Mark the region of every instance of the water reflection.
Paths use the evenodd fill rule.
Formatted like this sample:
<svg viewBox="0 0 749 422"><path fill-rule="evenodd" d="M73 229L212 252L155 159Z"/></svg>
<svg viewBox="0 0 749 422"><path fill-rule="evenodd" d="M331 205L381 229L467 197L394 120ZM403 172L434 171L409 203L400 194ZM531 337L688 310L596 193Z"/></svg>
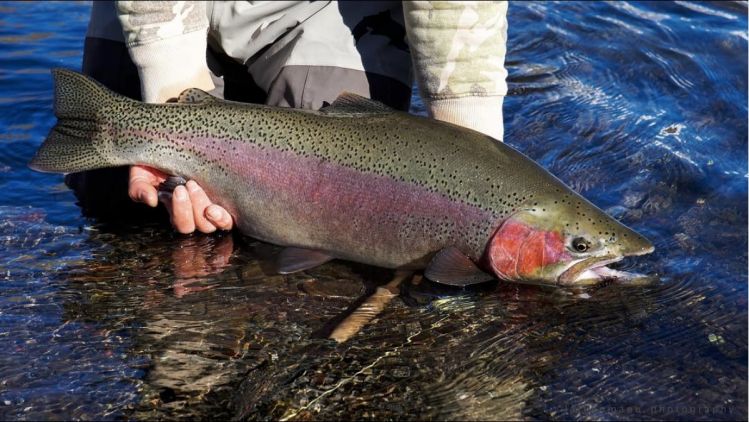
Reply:
<svg viewBox="0 0 749 422"><path fill-rule="evenodd" d="M238 277L237 266L230 263L234 249L234 242L231 235L176 237L163 230L149 232L132 234L117 233L117 237L108 240L109 249L66 277L72 288L79 291L74 300L64 304L66 321L92 320L106 325L106 330L126 330L131 342L129 353L148 359L148 371L139 386L141 397L135 408L137 414L147 418L156 408L161 417L173 411L194 414L191 405L205 401L206 397L230 387L237 377L236 362L248 349L251 336L247 331L248 321L255 311L244 299L242 280ZM214 410L226 412L217 402Z"/></svg>
<svg viewBox="0 0 749 422"><path fill-rule="evenodd" d="M296 359L292 345L309 341L329 344L328 340L315 340L315 332L322 330L346 311L357 298L386 279L386 275L375 277L376 283L366 289L356 267L347 271L345 265L333 265L315 272L287 277L268 275L263 268L278 251L275 247L240 240L241 248L235 246L236 239L230 234L182 237L163 229L140 231L131 227L111 234L104 227L93 239L106 239L106 250L65 275L75 293L74 300L64 302L66 323L77 321L94 321L105 326L104 331L115 330L126 333L132 344L128 354L142 357L148 361L146 376L137 382L141 399L133 407L138 417L187 417L207 414L228 416L234 407L226 404L234 399L234 392L250 368L264 366L266 361L278 362L280 357Z"/></svg>
<svg viewBox="0 0 749 422"><path fill-rule="evenodd" d="M241 390L239 408L241 417L292 419L346 414L353 418L374 417L371 403L378 403L376 417L424 419L477 420L518 419L528 415L543 416L527 402L543 396L555 379L559 366L572 357L598 354L603 341L627 341L627 335L611 340L611 329L624 333L640 327L656 307L651 295L631 295L627 287L607 286L581 293L550 288L505 285L485 286L484 290L466 293L425 282L417 286L406 286L402 303L394 303L388 311L349 343L336 346L302 340L289 354L250 373ZM587 345L586 326L596 326L593 346ZM578 376L564 384L584 385L591 378ZM596 365L603 367L608 363L597 361Z"/></svg>

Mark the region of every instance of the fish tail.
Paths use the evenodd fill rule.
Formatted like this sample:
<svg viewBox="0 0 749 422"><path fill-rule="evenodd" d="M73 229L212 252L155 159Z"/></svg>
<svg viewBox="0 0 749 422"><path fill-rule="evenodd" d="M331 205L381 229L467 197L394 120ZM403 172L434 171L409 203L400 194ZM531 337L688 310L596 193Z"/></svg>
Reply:
<svg viewBox="0 0 749 422"><path fill-rule="evenodd" d="M131 101L112 92L90 78L75 72L63 69L52 69L55 87L54 112L58 120L33 158L29 163L29 167L38 171L64 173L82 171L114 166L120 164L100 152L106 137L100 130L101 110L114 102Z"/></svg>

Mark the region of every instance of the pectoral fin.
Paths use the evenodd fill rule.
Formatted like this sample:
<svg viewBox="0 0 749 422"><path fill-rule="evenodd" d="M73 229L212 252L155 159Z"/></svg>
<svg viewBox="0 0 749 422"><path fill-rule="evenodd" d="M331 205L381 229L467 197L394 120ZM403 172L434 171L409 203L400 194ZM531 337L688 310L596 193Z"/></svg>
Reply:
<svg viewBox="0 0 749 422"><path fill-rule="evenodd" d="M424 275L431 280L439 283L456 286L465 286L485 282L493 279L494 277L478 268L470 258L454 247L444 248L434 256L425 271Z"/></svg>
<svg viewBox="0 0 749 422"><path fill-rule="evenodd" d="M334 259L333 257L324 252L316 250L292 247L288 247L278 255L276 265L277 272L281 274L288 274L297 272L316 267Z"/></svg>

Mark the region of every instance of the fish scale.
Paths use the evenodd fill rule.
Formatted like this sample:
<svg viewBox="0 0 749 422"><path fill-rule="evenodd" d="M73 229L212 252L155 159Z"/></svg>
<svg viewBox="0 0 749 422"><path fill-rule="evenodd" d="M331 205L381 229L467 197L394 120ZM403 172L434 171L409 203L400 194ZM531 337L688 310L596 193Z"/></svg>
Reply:
<svg viewBox="0 0 749 422"><path fill-rule="evenodd" d="M325 252L333 257L391 268L425 268L439 251L452 247L461 252L440 255L446 260L467 259L444 265L470 268L471 263L486 267L485 255L493 235L509 218L521 218L538 230L579 231L607 233L630 232L531 160L506 145L480 133L459 126L394 111L381 104L348 94L340 97L331 106L317 112L222 101L194 88L184 92L175 104L145 104L116 95L90 79L70 71L54 71L57 89L55 110L59 121L30 165L38 170L66 172L121 165L145 165L198 182L214 202L228 209L242 233L280 245ZM609 245L614 245L622 238L613 233ZM534 256L544 252L526 251L521 256Z"/></svg>

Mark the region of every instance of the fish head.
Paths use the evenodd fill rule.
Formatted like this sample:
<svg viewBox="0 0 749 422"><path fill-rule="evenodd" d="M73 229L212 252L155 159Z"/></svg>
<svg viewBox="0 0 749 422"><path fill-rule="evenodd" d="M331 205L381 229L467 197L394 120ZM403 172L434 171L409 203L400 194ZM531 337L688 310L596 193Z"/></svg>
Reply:
<svg viewBox="0 0 749 422"><path fill-rule="evenodd" d="M580 196L572 193L533 202L503 221L490 239L485 256L488 266L500 279L528 283L561 285L566 286L595 284L607 278L627 278L627 273L611 269L605 266L629 256L643 255L654 251L652 243L641 235L617 221Z"/></svg>

